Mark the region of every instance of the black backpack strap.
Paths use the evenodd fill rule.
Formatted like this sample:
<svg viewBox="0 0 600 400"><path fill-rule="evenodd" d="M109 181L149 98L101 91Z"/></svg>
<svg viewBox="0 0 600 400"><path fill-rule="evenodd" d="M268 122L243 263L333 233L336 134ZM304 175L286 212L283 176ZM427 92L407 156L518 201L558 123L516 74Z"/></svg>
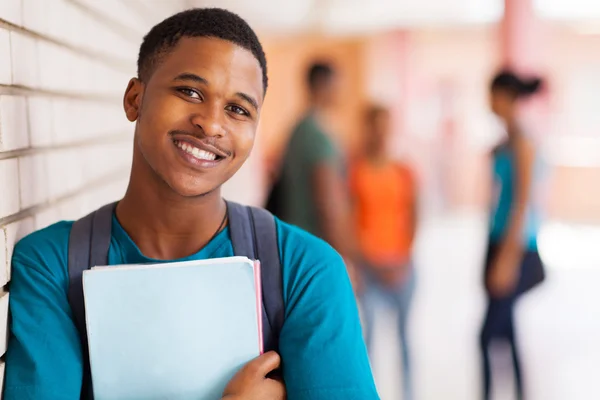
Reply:
<svg viewBox="0 0 600 400"><path fill-rule="evenodd" d="M116 203L111 203L74 222L70 233L68 251L68 262L69 282L68 299L72 312L74 322L78 330L82 345L83 363L83 381L81 399L93 399L85 313L82 276L84 271L94 266L107 264L108 252L111 238L112 218Z"/></svg>
<svg viewBox="0 0 600 400"><path fill-rule="evenodd" d="M228 202L229 227L235 255L261 261L261 279L263 302L263 342L265 351L279 351L279 335L284 322L285 311L283 297L283 286L281 265L275 220L272 214L265 210Z"/></svg>

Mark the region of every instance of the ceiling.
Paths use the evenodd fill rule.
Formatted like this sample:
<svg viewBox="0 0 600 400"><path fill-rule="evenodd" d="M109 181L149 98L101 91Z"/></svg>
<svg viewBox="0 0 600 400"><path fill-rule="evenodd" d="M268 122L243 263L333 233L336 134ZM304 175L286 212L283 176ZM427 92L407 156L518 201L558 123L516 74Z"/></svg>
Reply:
<svg viewBox="0 0 600 400"><path fill-rule="evenodd" d="M584 21L600 21L600 1L596 0L534 0L534 3L539 15L544 18L555 20Z"/></svg>
<svg viewBox="0 0 600 400"><path fill-rule="evenodd" d="M503 0L332 0L187 0L185 5L199 7L214 6L229 9L239 14L260 32L282 34L317 30L333 34L350 34L365 33L382 30L420 25L456 25L489 23L500 19L503 11Z"/></svg>
<svg viewBox="0 0 600 400"><path fill-rule="evenodd" d="M333 34L361 34L410 27L454 26L475 25L494 23L502 18L505 0L251 0L181 0L186 7L201 7L212 6L230 9L244 17L260 33L280 34L317 31ZM595 22L600 20L600 0L532 0L538 14L542 17L555 20L572 21L591 20Z"/></svg>

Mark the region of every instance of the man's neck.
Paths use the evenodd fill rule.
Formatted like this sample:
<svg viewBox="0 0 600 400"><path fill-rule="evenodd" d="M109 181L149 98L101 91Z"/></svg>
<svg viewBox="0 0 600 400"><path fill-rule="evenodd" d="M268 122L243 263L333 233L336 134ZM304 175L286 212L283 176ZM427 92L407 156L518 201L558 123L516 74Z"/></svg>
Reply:
<svg viewBox="0 0 600 400"><path fill-rule="evenodd" d="M389 159L386 152L384 151L377 150L373 150L366 153L366 158L372 166L381 167L387 165L389 161Z"/></svg>
<svg viewBox="0 0 600 400"><path fill-rule="evenodd" d="M313 103L309 108L309 113L315 117L320 118L324 118L327 114L328 116L328 108L320 105L317 103Z"/></svg>
<svg viewBox="0 0 600 400"><path fill-rule="evenodd" d="M218 189L202 197L190 198L183 197L174 192L163 182L151 184L146 183L142 184L137 180L132 175L126 194L117 206L116 213L119 222L146 257L167 260L182 258L196 253L210 241L221 227L226 210L225 204Z"/></svg>
<svg viewBox="0 0 600 400"><path fill-rule="evenodd" d="M308 114L321 130L326 133L329 133L331 129L330 130L331 120L331 116L328 109L321 107L310 107Z"/></svg>

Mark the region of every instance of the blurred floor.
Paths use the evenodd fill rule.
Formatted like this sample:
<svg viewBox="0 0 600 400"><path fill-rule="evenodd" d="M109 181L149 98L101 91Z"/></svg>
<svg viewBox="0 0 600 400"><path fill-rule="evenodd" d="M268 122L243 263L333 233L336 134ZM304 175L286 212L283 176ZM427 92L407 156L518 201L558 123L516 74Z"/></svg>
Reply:
<svg viewBox="0 0 600 400"><path fill-rule="evenodd" d="M418 270L418 285L411 320L411 335L414 371L415 400L478 400L480 396L479 363L477 341L479 326L484 309L484 298L480 283L480 274L485 242L485 216L466 212L429 218L422 224L415 253ZM549 266L548 279L544 285L529 294L520 301L516 317L527 385L528 400L577 400L600 399L600 382L597 377L600 370L600 305L600 265L590 265L577 250L564 249L571 254L570 260L558 259ZM397 338L393 330L393 317L388 310L381 309L377 317L373 367L382 400L400 400L401 375L399 371ZM497 400L512 400L512 383L509 377L495 391ZM546 239L546 246L557 247L566 242L565 238L555 235ZM501 373L509 363L505 360L497 359L494 368ZM600 226L594 231L600 234Z"/></svg>

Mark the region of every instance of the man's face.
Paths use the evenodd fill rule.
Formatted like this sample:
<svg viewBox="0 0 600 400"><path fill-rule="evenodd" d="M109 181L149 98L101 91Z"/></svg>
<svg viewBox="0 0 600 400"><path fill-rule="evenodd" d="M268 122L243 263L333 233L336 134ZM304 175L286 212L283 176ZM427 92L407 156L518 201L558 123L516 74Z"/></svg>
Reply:
<svg viewBox="0 0 600 400"><path fill-rule="evenodd" d="M336 76L332 76L325 82L323 82L321 86L318 90L319 101L323 106L328 107L335 107L338 103L340 91L340 81Z"/></svg>
<svg viewBox="0 0 600 400"><path fill-rule="evenodd" d="M373 133L375 144L377 150L385 149L390 131L390 114L386 111L382 111L377 114L372 122L373 124Z"/></svg>
<svg viewBox="0 0 600 400"><path fill-rule="evenodd" d="M511 95L501 90L496 90L491 92L490 99L490 106L492 110L495 114L501 118L506 120L510 118L513 109L514 99Z"/></svg>
<svg viewBox="0 0 600 400"><path fill-rule="evenodd" d="M369 121L367 121L367 128L366 130L368 134L366 138L366 145L369 150L373 152L378 153L385 150L391 129L390 118L390 114L386 111L380 111Z"/></svg>
<svg viewBox="0 0 600 400"><path fill-rule="evenodd" d="M177 194L187 197L203 195L214 191L235 174L248 157L252 148L263 101L263 84L261 67L251 52L230 42L219 39L203 38L182 38L174 48L163 56L145 85L137 80L132 80L125 95L125 109L129 120L137 120L135 150L139 159L144 163Z"/></svg>

